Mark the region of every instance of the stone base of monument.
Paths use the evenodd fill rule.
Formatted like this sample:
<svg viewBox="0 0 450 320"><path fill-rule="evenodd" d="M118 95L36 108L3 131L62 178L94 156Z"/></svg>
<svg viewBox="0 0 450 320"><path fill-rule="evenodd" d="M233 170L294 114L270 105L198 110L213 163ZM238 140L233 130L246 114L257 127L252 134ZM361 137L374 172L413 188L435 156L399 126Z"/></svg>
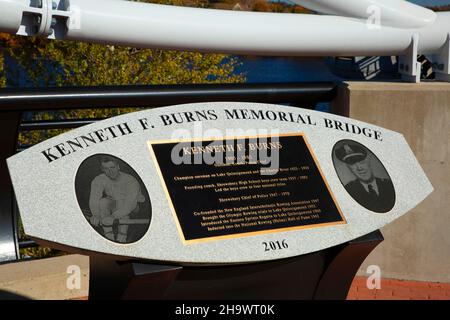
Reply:
<svg viewBox="0 0 450 320"><path fill-rule="evenodd" d="M367 235L344 244L316 252L287 259L266 262L241 265L211 266L182 266L153 264L140 261L117 261L107 256L90 256L90 280L89 299L141 299L190 300L237 299L285 300L304 299L345 299L354 277L359 267L369 254L384 239L380 231L375 231Z"/></svg>

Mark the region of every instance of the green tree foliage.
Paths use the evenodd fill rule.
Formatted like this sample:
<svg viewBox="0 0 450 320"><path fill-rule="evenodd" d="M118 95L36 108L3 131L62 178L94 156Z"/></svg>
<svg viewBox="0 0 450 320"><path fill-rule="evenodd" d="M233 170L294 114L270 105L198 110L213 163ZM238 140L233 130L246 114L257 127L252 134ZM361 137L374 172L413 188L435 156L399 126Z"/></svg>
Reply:
<svg viewBox="0 0 450 320"><path fill-rule="evenodd" d="M311 13L310 11L300 6L281 2L270 2L267 0L209 0L208 7L218 9L230 10L253 11L265 12L288 13Z"/></svg>
<svg viewBox="0 0 450 320"><path fill-rule="evenodd" d="M0 87L4 87L6 84L6 78L4 68L5 63L4 62L4 56L2 48L0 48Z"/></svg>
<svg viewBox="0 0 450 320"><path fill-rule="evenodd" d="M143 49L66 41L52 41L40 38L17 37L13 45L9 45L4 49L5 53L18 63L19 67L26 71L28 77L26 85L31 86L88 86L134 84L169 84L214 82L227 83L243 81L244 77L232 74L237 64L237 60L225 55ZM7 79L9 86L17 86L25 80L15 77Z"/></svg>

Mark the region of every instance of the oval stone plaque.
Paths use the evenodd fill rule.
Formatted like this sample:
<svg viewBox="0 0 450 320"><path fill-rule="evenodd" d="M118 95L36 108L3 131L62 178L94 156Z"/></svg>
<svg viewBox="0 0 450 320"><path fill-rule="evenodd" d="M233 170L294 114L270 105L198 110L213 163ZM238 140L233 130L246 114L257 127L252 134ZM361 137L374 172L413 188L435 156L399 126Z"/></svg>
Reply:
<svg viewBox="0 0 450 320"><path fill-rule="evenodd" d="M346 242L377 230L408 212L429 195L433 188L402 135L370 124L325 113L283 106L251 103L224 102L180 105L137 112L119 116L76 129L45 141L8 159L8 165L26 233L36 239L87 252L101 252L113 255L183 264L215 264L242 263L286 258L320 250ZM130 176L128 186L113 191L115 174L122 170ZM128 228L151 218L148 230L135 237L131 237ZM139 196L139 187L143 196L146 216L133 216ZM123 204L117 206L115 198L123 199Z"/></svg>

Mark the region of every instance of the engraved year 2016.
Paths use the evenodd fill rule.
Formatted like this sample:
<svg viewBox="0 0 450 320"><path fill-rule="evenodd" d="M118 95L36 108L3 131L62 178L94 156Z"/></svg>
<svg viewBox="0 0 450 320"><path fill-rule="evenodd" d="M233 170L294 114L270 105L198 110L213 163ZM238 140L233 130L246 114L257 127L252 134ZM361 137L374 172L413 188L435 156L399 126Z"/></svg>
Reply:
<svg viewBox="0 0 450 320"><path fill-rule="evenodd" d="M264 247L264 251L266 252L271 251L280 250L289 248L289 246L285 239L281 241L277 241L263 242L262 243Z"/></svg>

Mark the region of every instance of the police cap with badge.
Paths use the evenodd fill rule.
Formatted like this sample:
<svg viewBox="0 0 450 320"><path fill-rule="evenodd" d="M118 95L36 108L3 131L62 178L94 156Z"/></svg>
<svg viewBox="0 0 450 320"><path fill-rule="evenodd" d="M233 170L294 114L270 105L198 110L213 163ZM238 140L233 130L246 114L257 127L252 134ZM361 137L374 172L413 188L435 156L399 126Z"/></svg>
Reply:
<svg viewBox="0 0 450 320"><path fill-rule="evenodd" d="M337 149L336 148L335 154L336 156L339 160L348 164L353 164L360 161L364 160L367 156L367 152L365 148L359 145L346 143L342 146Z"/></svg>

